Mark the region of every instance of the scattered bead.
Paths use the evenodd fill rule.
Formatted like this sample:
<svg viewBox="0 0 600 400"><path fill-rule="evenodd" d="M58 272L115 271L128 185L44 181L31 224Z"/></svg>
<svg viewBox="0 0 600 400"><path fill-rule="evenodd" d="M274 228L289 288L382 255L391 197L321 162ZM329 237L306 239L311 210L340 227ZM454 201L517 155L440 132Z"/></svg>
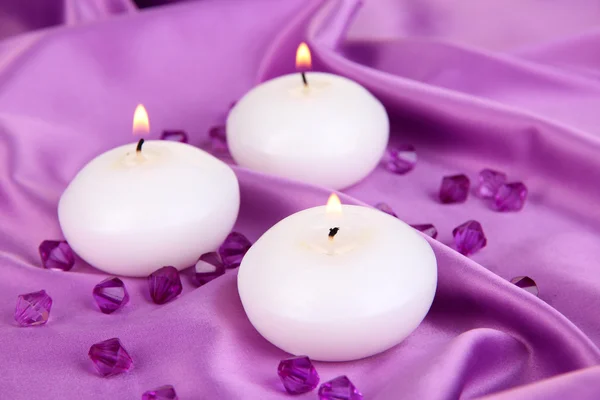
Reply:
<svg viewBox="0 0 600 400"><path fill-rule="evenodd" d="M91 346L88 354L99 374L104 377L114 376L129 371L133 365L132 359L123 346L118 338L113 338L97 343Z"/></svg>
<svg viewBox="0 0 600 400"><path fill-rule="evenodd" d="M473 220L469 220L453 230L454 241L457 249L460 253L467 256L475 253L487 245L487 241L481 225L479 222Z"/></svg>
<svg viewBox="0 0 600 400"><path fill-rule="evenodd" d="M201 286L224 274L225 272L225 268L218 255L215 251L210 253L207 253L201 256L197 263L195 264L193 280L196 286Z"/></svg>
<svg viewBox="0 0 600 400"><path fill-rule="evenodd" d="M496 194L500 186L506 182L507 177L504 173L497 171L489 169L483 169L479 174L479 184L476 190L476 193L478 197L486 199L489 198L493 198Z"/></svg>
<svg viewBox="0 0 600 400"><path fill-rule="evenodd" d="M182 285L178 269L171 266L167 266L159 269L151 274L148 278L148 282L150 291L150 295L155 304L164 304L172 300L182 292Z"/></svg>
<svg viewBox="0 0 600 400"><path fill-rule="evenodd" d="M160 139L162 140L173 141L184 143L188 143L188 136L186 132L182 130L164 130L161 135Z"/></svg>
<svg viewBox="0 0 600 400"><path fill-rule="evenodd" d="M174 388L172 385L165 385L158 388L145 392L142 396L142 400L178 400L178 397Z"/></svg>
<svg viewBox="0 0 600 400"><path fill-rule="evenodd" d="M441 202L445 204L456 203L461 203L467 200L470 184L469 178L463 174L458 174L460 175L447 176L443 178L439 193L439 198Z"/></svg>
<svg viewBox="0 0 600 400"><path fill-rule="evenodd" d="M44 240L39 247L39 252L43 267L49 269L68 271L72 268L75 262L74 254L71 248L66 241L62 241Z"/></svg>
<svg viewBox="0 0 600 400"><path fill-rule="evenodd" d="M332 380L324 383L320 387L318 392L319 400L363 400L363 396L346 376L340 376Z"/></svg>
<svg viewBox="0 0 600 400"><path fill-rule="evenodd" d="M225 268L230 269L239 267L244 256L251 246L251 242L243 235L237 232L231 232L227 237L222 245L219 247L218 252Z"/></svg>
<svg viewBox="0 0 600 400"><path fill-rule="evenodd" d="M415 166L417 161L417 155L414 146L406 144L388 148L382 161L385 168L389 171L396 174L405 174L412 170Z"/></svg>
<svg viewBox="0 0 600 400"><path fill-rule="evenodd" d="M438 232L435 226L431 224L417 224L415 225L410 225L414 228L418 230L435 239L437 238Z"/></svg>
<svg viewBox="0 0 600 400"><path fill-rule="evenodd" d="M99 307L101 312L105 314L110 314L124 307L129 302L129 295L125 286L122 280L116 277L111 277L104 280L95 286L93 290L93 296Z"/></svg>
<svg viewBox="0 0 600 400"><path fill-rule="evenodd" d="M300 356L282 360L278 367L278 374L287 392L291 394L301 394L309 392L316 388L320 379L316 370L309 358L305 356Z"/></svg>
<svg viewBox="0 0 600 400"><path fill-rule="evenodd" d="M375 208L379 209L379 210L392 216L397 218L398 217L397 215L390 206L386 203L385 203L382 202L375 205Z"/></svg>
<svg viewBox="0 0 600 400"><path fill-rule="evenodd" d="M527 186L520 182L516 182L514 183L504 184L499 187L497 192L495 195L491 206L493 210L503 212L518 211L523 208L528 192Z"/></svg>
<svg viewBox="0 0 600 400"><path fill-rule="evenodd" d="M229 152L228 147L226 133L226 127L223 125L218 125L211 128L210 127L209 134L211 151L218 153L225 153Z"/></svg>
<svg viewBox="0 0 600 400"><path fill-rule="evenodd" d="M510 282L522 289L527 291L535 296L539 296L539 290L537 285L535 281L531 278L527 276L520 276L513 278Z"/></svg>
<svg viewBox="0 0 600 400"><path fill-rule="evenodd" d="M25 327L42 325L47 323L52 305L52 300L48 294L43 290L40 291L21 295L18 296L18 298L14 315L15 321L21 326Z"/></svg>

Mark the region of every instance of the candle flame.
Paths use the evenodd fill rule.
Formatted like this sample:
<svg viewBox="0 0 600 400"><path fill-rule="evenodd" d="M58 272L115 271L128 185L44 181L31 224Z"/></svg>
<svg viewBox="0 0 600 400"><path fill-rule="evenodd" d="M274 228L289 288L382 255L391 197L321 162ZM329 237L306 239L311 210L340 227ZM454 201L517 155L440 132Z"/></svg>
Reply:
<svg viewBox="0 0 600 400"><path fill-rule="evenodd" d="M341 202L338 196L334 193L332 193L329 198L327 202L326 209L326 213L329 214L341 214L342 212L342 207Z"/></svg>
<svg viewBox="0 0 600 400"><path fill-rule="evenodd" d="M296 68L301 71L309 70L312 66L311 54L309 49L306 43L302 42L299 46L297 50L296 57Z"/></svg>
<svg viewBox="0 0 600 400"><path fill-rule="evenodd" d="M148 133L150 129L149 122L149 118L147 112L145 108L141 103L136 108L134 113L133 122L133 135L137 134L144 135Z"/></svg>

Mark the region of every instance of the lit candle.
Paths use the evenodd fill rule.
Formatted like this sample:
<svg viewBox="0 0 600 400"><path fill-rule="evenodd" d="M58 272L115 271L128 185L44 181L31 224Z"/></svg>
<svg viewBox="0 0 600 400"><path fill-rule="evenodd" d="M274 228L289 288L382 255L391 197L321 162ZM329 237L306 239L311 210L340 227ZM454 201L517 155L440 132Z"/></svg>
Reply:
<svg viewBox="0 0 600 400"><path fill-rule="evenodd" d="M231 168L206 152L186 144L168 141L141 141L118 147L96 157L79 172L65 190L59 202L58 213L60 224L66 239L77 254L92 265L108 273L125 276L146 276L162 266L173 266L180 269L194 265L199 256L218 247L232 228L237 218L240 202L238 181ZM134 133L149 132L149 123L145 109L139 105L134 116Z"/></svg>
<svg viewBox="0 0 600 400"><path fill-rule="evenodd" d="M304 72L311 66L310 51L304 42L298 49L296 60L297 68L303 72L279 77L259 85L244 96L230 112L227 121L227 140L232 157L239 165L258 171L336 189L340 189L353 185L368 175L377 165L385 150L389 135L389 121L384 106L362 86L346 78L326 73Z"/></svg>
<svg viewBox="0 0 600 400"><path fill-rule="evenodd" d="M363 358L387 350L400 342L420 324L431 306L437 285L437 266L434 252L422 235L401 221L375 209L359 206L341 205L337 196L332 195L327 205L303 210L284 219L268 230L247 252L239 268L238 289L242 304L251 323L269 342L290 353L324 361L346 361Z"/></svg>

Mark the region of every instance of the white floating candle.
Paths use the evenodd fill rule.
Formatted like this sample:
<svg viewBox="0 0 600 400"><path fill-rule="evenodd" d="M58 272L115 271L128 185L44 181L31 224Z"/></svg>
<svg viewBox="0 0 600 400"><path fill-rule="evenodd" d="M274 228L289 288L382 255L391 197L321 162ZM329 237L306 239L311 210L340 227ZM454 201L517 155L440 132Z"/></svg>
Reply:
<svg viewBox="0 0 600 400"><path fill-rule="evenodd" d="M194 265L202 254L216 249L231 230L237 218L240 200L238 181L232 170L225 164L202 150L186 144L168 141L148 141L135 144L121 146L98 156L85 166L67 187L59 202L58 213L60 224L66 239L75 252L90 264L108 273L125 276L146 276L162 266L173 266L180 269ZM143 108L138 108L134 120L134 130L141 124L144 130L148 130L147 116Z"/></svg>
<svg viewBox="0 0 600 400"><path fill-rule="evenodd" d="M356 183L368 175L378 164L385 150L389 135L389 121L384 106L362 86L346 78L330 74L315 72L282 76L259 85L244 96L230 112L227 122L227 139L231 155L239 165L259 171L336 189L347 187ZM307 46L303 44L298 48L297 65L310 64L310 53Z"/></svg>
<svg viewBox="0 0 600 400"><path fill-rule="evenodd" d="M252 324L269 342L290 353L324 361L346 361L363 358L387 350L400 342L421 323L432 303L437 283L437 266L434 253L427 241L411 227L396 218L375 209L359 206L341 205L337 196L333 195L327 207L317 207L301 211L286 218L269 229L247 252L241 264L238 277L238 289L243 306Z"/></svg>

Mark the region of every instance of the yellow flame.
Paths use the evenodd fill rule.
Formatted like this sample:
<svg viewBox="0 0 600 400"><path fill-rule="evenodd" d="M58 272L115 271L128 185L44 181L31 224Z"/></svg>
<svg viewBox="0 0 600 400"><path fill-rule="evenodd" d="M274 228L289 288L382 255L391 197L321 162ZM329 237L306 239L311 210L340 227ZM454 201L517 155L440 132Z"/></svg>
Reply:
<svg viewBox="0 0 600 400"><path fill-rule="evenodd" d="M306 43L302 42L299 46L297 50L296 57L296 68L300 70L306 70L311 68L312 66L311 54L309 49Z"/></svg>
<svg viewBox="0 0 600 400"><path fill-rule="evenodd" d="M341 202L338 196L334 193L332 193L329 198L327 202L326 209L326 213L329 214L341 214L342 212L342 207Z"/></svg>
<svg viewBox="0 0 600 400"><path fill-rule="evenodd" d="M147 112L145 108L141 103L136 108L134 113L133 122L133 134L138 134L143 135L149 133L150 129L149 122L149 118Z"/></svg>

